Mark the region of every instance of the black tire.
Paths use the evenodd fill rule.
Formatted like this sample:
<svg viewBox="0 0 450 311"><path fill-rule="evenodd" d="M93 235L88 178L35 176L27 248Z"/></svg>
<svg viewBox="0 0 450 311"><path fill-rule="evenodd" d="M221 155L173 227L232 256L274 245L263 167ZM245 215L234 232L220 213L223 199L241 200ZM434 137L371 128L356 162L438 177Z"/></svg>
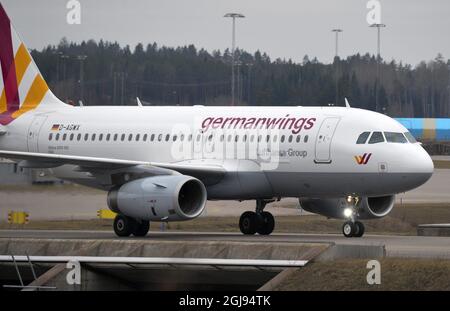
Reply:
<svg viewBox="0 0 450 311"><path fill-rule="evenodd" d="M342 231L343 235L348 238L353 237L355 233L356 229L356 227L354 223L350 221L343 223Z"/></svg>
<svg viewBox="0 0 450 311"><path fill-rule="evenodd" d="M358 221L356 221L355 224L355 230L354 237L361 237L363 236L365 231L365 227L363 223Z"/></svg>
<svg viewBox="0 0 450 311"><path fill-rule="evenodd" d="M133 231L133 235L137 237L142 237L146 236L150 228L150 223L151 222L142 220L142 221L137 223L135 230Z"/></svg>
<svg viewBox="0 0 450 311"><path fill-rule="evenodd" d="M256 213L255 212L247 211L242 214L239 221L239 227L241 232L246 235L253 235L257 232L258 224L258 217Z"/></svg>
<svg viewBox="0 0 450 311"><path fill-rule="evenodd" d="M115 217L113 227L115 232L117 236L122 237L127 237L131 235L134 231L137 225L137 223L133 218L122 215L121 216L120 214Z"/></svg>
<svg viewBox="0 0 450 311"><path fill-rule="evenodd" d="M269 235L273 232L275 225L275 221L273 215L269 212L262 212L260 216L257 232L261 235Z"/></svg>

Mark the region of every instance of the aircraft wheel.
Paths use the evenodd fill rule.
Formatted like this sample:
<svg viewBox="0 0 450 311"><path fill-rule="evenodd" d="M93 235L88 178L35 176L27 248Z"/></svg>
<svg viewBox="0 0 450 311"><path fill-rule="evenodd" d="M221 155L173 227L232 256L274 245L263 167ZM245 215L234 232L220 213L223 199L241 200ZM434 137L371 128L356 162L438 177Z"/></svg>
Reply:
<svg viewBox="0 0 450 311"><path fill-rule="evenodd" d="M240 218L239 223L240 230L243 234L248 235L253 235L257 232L258 224L258 217L256 213L255 212L247 211L242 214Z"/></svg>
<svg viewBox="0 0 450 311"><path fill-rule="evenodd" d="M273 215L269 212L262 212L260 216L259 215L260 220L258 226L257 232L261 235L269 235L273 232L275 224L275 221Z"/></svg>
<svg viewBox="0 0 450 311"><path fill-rule="evenodd" d="M149 230L150 226L150 223L151 222L142 220L139 224L138 222L137 225L134 231L133 230L133 235L137 237L142 237L146 236Z"/></svg>
<svg viewBox="0 0 450 311"><path fill-rule="evenodd" d="M350 221L343 223L342 231L345 237L349 238L354 236L356 231L356 227L354 223Z"/></svg>
<svg viewBox="0 0 450 311"><path fill-rule="evenodd" d="M354 237L362 237L364 235L365 229L364 224L362 222L356 221L355 224L355 230Z"/></svg>
<svg viewBox="0 0 450 311"><path fill-rule="evenodd" d="M135 230L137 223L133 218L118 214L115 218L114 221L113 227L115 232L117 236L122 237L127 237L131 235Z"/></svg>

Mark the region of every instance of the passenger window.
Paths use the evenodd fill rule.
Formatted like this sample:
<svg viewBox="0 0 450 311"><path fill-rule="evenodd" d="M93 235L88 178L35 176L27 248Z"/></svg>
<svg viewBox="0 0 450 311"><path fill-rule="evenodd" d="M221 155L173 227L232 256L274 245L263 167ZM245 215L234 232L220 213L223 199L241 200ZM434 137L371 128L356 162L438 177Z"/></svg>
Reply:
<svg viewBox="0 0 450 311"><path fill-rule="evenodd" d="M89 134L85 134L84 139L86 142L88 140L89 136Z"/></svg>
<svg viewBox="0 0 450 311"><path fill-rule="evenodd" d="M77 136L77 141L80 141L82 136L83 135L79 134Z"/></svg>
<svg viewBox="0 0 450 311"><path fill-rule="evenodd" d="M177 135L174 135L173 137L173 141L174 143L177 139Z"/></svg>
<svg viewBox="0 0 450 311"><path fill-rule="evenodd" d="M390 132L386 132L384 133L386 138L387 142L392 143L407 143L407 141L405 137L402 133Z"/></svg>
<svg viewBox="0 0 450 311"><path fill-rule="evenodd" d="M139 141L140 139L140 134L137 134L135 138L136 141Z"/></svg>
<svg viewBox="0 0 450 311"><path fill-rule="evenodd" d="M230 133L228 136L228 140L227 138L228 142L231 142L232 136Z"/></svg>
<svg viewBox="0 0 450 311"><path fill-rule="evenodd" d="M188 141L191 142L193 137L193 136L191 133L188 137Z"/></svg>
<svg viewBox="0 0 450 311"><path fill-rule="evenodd" d="M49 135L49 141L51 141L53 137L53 135L51 132Z"/></svg>
<svg viewBox="0 0 450 311"><path fill-rule="evenodd" d="M356 144L364 144L366 143L368 138L370 134L370 132L362 132L364 133L360 134L357 140Z"/></svg>
<svg viewBox="0 0 450 311"><path fill-rule="evenodd" d="M67 136L66 132L65 134L63 134L62 140L65 141L66 141Z"/></svg>
<svg viewBox="0 0 450 311"><path fill-rule="evenodd" d="M247 135L244 135L243 138L243 142L246 142L247 140Z"/></svg>
<svg viewBox="0 0 450 311"><path fill-rule="evenodd" d="M110 139L111 134L107 134L106 139L106 141L109 141Z"/></svg>
<svg viewBox="0 0 450 311"><path fill-rule="evenodd" d="M114 134L114 141L117 141L118 137L118 134Z"/></svg>
<svg viewBox="0 0 450 311"><path fill-rule="evenodd" d="M304 143L307 143L309 138L308 134L307 136L306 134L304 138Z"/></svg>
<svg viewBox="0 0 450 311"><path fill-rule="evenodd" d="M273 143L276 143L277 141L277 135L274 135L273 139Z"/></svg>
<svg viewBox="0 0 450 311"><path fill-rule="evenodd" d="M417 143L417 141L413 135L409 132L405 132L404 134L406 138L407 138L410 143Z"/></svg>
<svg viewBox="0 0 450 311"><path fill-rule="evenodd" d="M131 134L129 134L128 141L132 141L133 137L133 135Z"/></svg>
<svg viewBox="0 0 450 311"><path fill-rule="evenodd" d="M301 136L299 135L297 135L296 140L297 143L299 143L301 139Z"/></svg>
<svg viewBox="0 0 450 311"><path fill-rule="evenodd" d="M184 134L181 134L180 137L180 141L183 142L184 140L184 136L185 138ZM223 134L222 136L222 142L223 140Z"/></svg>
<svg viewBox="0 0 450 311"><path fill-rule="evenodd" d="M239 135L236 135L235 138L235 142L238 142L239 138Z"/></svg>
<svg viewBox="0 0 450 311"><path fill-rule="evenodd" d="M94 141L95 141L96 135L97 134L92 134L92 136L91 140Z"/></svg>
<svg viewBox="0 0 450 311"><path fill-rule="evenodd" d="M250 137L250 142L253 142L255 137L256 136L252 135Z"/></svg>
<svg viewBox="0 0 450 311"><path fill-rule="evenodd" d="M292 144L293 137L294 136L290 135L288 140L290 144L291 142Z"/></svg>
<svg viewBox="0 0 450 311"><path fill-rule="evenodd" d="M146 134L144 134L143 139L144 142L147 141L148 135Z"/></svg>
<svg viewBox="0 0 450 311"><path fill-rule="evenodd" d="M282 135L281 138L280 142L281 140L281 143L284 143L285 139L285 135Z"/></svg>
<svg viewBox="0 0 450 311"><path fill-rule="evenodd" d="M165 141L169 141L170 137L169 133L168 135L167 133L165 140Z"/></svg>
<svg viewBox="0 0 450 311"><path fill-rule="evenodd" d="M103 139L103 134L100 134L99 137L99 141L102 141Z"/></svg>
<svg viewBox="0 0 450 311"><path fill-rule="evenodd" d="M124 141L125 139L125 134L122 134L121 137L121 141Z"/></svg>
<svg viewBox="0 0 450 311"><path fill-rule="evenodd" d="M151 141L153 142L155 138L155 134L152 134L151 137Z"/></svg>
<svg viewBox="0 0 450 311"><path fill-rule="evenodd" d="M70 141L73 141L74 137L74 136L73 132L70 136Z"/></svg>
<svg viewBox="0 0 450 311"><path fill-rule="evenodd" d="M382 133L383 132L373 132L373 133L369 141L369 144L372 144L381 143L385 141L384 137Z"/></svg>

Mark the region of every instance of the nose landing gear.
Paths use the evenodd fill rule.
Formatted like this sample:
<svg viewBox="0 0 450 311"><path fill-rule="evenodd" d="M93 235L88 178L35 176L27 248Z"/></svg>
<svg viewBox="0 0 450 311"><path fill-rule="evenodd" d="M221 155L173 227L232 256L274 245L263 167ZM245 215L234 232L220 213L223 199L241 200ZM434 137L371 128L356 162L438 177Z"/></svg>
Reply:
<svg viewBox="0 0 450 311"><path fill-rule="evenodd" d="M364 233L365 229L365 228L362 222L356 221L348 221L343 224L342 231L345 237L362 237Z"/></svg>
<svg viewBox="0 0 450 311"><path fill-rule="evenodd" d="M344 210L344 215L348 220L343 224L342 229L343 235L348 238L351 237L363 237L365 230L364 224L361 222L356 220L357 214L356 208L359 198L350 196L346 199L350 206Z"/></svg>
<svg viewBox="0 0 450 311"><path fill-rule="evenodd" d="M270 235L273 231L275 224L274 218L272 214L264 211L266 204L273 201L257 200L256 210L255 212L249 211L243 213L240 218L239 222L239 226L242 233L246 235L253 235L257 233L261 235Z"/></svg>

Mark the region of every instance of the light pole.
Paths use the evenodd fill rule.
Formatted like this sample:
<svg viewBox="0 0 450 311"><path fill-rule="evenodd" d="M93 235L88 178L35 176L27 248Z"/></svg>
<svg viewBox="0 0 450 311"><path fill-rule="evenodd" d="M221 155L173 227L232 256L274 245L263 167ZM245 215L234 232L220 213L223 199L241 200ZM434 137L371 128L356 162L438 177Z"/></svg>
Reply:
<svg viewBox="0 0 450 311"><path fill-rule="evenodd" d="M80 99L83 103L84 105L84 62L87 57L86 55L78 55L77 58L80 62Z"/></svg>
<svg viewBox="0 0 450 311"><path fill-rule="evenodd" d="M335 72L336 70L335 84L335 88L336 92L335 97L335 106L339 105L338 104L339 96L339 88L338 84L339 74L339 62L338 47L339 47L338 43L339 37L339 33L343 32L343 30L341 29L334 29L331 31L335 33L335 59L336 65Z"/></svg>
<svg viewBox="0 0 450 311"><path fill-rule="evenodd" d="M255 64L251 63L247 63L248 70L247 83L247 88L248 104L250 107L251 103L251 82L252 66Z"/></svg>
<svg viewBox="0 0 450 311"><path fill-rule="evenodd" d="M242 14L238 13L228 13L223 16L231 19L232 17L232 65L231 63L232 71L231 88L232 98L231 105L234 106L235 104L235 53L235 19L238 18L242 18L246 17Z"/></svg>
<svg viewBox="0 0 450 311"><path fill-rule="evenodd" d="M384 24L375 24L377 23L370 25L370 27L375 28L377 28L377 74L375 86L375 109L378 113L379 107L379 100L379 96L378 92L380 80L380 67L379 69L381 57L380 48L381 36L380 32L381 28L385 28L387 26Z"/></svg>

